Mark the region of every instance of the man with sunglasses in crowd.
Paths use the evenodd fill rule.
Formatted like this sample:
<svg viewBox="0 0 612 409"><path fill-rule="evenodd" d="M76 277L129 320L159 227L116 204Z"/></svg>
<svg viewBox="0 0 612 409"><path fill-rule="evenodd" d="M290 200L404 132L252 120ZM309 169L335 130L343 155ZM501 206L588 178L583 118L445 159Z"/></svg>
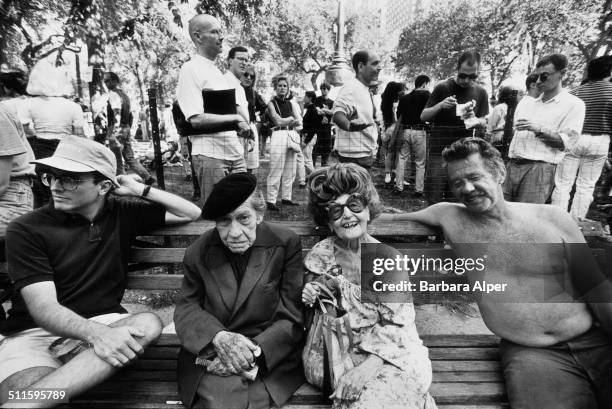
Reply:
<svg viewBox="0 0 612 409"><path fill-rule="evenodd" d="M536 65L536 73L538 77L536 84L542 94L536 99L524 98L517 106L514 117L515 133L509 148L509 161L507 165L507 176L504 182L504 197L509 201L544 204L548 201L554 188L556 167L563 159L565 152L573 148L581 133L585 116L585 105L583 101L562 88L562 79L566 72L568 61L563 54L551 54L538 61Z"/></svg>
<svg viewBox="0 0 612 409"><path fill-rule="evenodd" d="M253 132L254 125L250 124L249 105L246 97L246 93L242 85L241 80L246 70L249 59L248 51L245 47L237 46L230 49L228 56L228 70L225 74L226 78L231 85L235 87L236 93L236 101L238 105L238 111L250 125L251 131L239 134L240 140L244 147L244 155L246 163L247 172L251 173L259 167L259 147L256 135L256 128Z"/></svg>
<svg viewBox="0 0 612 409"><path fill-rule="evenodd" d="M259 152L260 158L264 158L265 154L266 139L269 130L263 130L261 125L264 114L267 108L267 104L263 98L255 89L255 85L256 77L255 70L253 65L248 65L241 79L241 83L244 89L248 105L249 119L252 131L254 128L255 139L259 141Z"/></svg>
<svg viewBox="0 0 612 409"><path fill-rule="evenodd" d="M197 206L179 197L144 184L127 175L115 176L116 166L115 154L103 145L85 138L68 137L60 142L53 156L36 161L42 182L50 188L53 200L48 206L42 207L11 222L7 228L6 239L9 275L15 287L8 319L0 323L0 405L9 399L9 392L20 388L33 389L57 388L72 398L104 380L143 352L143 348L156 340L161 331L161 324L157 316L151 313L128 315L120 303L126 287L128 257L132 239L164 224L189 222L198 218L201 212Z"/></svg>
<svg viewBox="0 0 612 409"><path fill-rule="evenodd" d="M430 137L427 146L429 152L426 168L427 178L425 186L427 198L431 204L452 199L452 195L447 187L446 173L443 167L442 150L453 142L464 137L474 136L475 132L482 132L486 123L485 118L489 112L489 99L486 90L477 83L481 61L480 53L473 51L467 51L460 55L457 64L457 75L437 84L430 96L425 108L421 114L421 120L431 123ZM473 102L473 106L468 106L465 113L461 116L457 116L457 105ZM472 119L475 126L466 125L467 118Z"/></svg>

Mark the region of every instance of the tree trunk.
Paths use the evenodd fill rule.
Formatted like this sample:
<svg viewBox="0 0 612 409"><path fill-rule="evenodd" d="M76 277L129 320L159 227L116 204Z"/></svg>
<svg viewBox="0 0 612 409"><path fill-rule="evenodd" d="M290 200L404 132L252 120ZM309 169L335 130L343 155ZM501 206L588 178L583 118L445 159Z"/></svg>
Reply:
<svg viewBox="0 0 612 409"><path fill-rule="evenodd" d="M315 92L317 89L317 80L320 74L324 72L325 70L324 66L317 71L311 74L311 83Z"/></svg>

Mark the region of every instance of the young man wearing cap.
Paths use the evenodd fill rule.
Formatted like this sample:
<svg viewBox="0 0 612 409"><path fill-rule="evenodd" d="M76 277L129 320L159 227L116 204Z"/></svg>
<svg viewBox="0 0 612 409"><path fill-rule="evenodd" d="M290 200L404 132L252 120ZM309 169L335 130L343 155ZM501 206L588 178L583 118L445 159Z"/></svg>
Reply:
<svg viewBox="0 0 612 409"><path fill-rule="evenodd" d="M198 218L200 211L195 205L174 195L147 186L126 175L115 177L116 161L112 152L101 144L82 138L68 137L61 141L52 157L35 161L39 166L43 183L50 186L53 202L13 221L8 225L6 238L9 274L14 283L15 291L8 319L0 324L0 402L7 402L9 391L19 388L34 389L59 388L70 398L99 383L142 353L143 347L155 341L161 330L160 320L152 313L128 315L120 304L126 285L127 262L131 241L135 236L168 223L187 222ZM145 198L144 202L135 200L128 196Z"/></svg>
<svg viewBox="0 0 612 409"><path fill-rule="evenodd" d="M182 345L178 363L179 391L184 405L189 408L268 408L275 405L280 407L304 381L301 360L303 329L303 317L300 302L303 274L300 239L295 233L283 227L262 222L266 203L254 176L248 173L236 173L223 178L215 185L202 210L202 218L215 221L217 227L206 232L187 249L184 260L184 277L181 297L176 306L174 317L177 333Z"/></svg>

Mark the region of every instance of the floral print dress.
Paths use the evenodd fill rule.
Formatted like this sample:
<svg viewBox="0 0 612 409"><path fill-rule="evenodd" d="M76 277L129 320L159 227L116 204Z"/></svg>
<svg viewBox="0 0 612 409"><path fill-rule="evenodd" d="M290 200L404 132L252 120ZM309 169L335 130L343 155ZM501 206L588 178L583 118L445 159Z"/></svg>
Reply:
<svg viewBox="0 0 612 409"><path fill-rule="evenodd" d="M418 336L415 324L415 311L412 303L386 303L370 304L360 303L361 288L358 284L360 275L360 259L341 246L341 242L335 237L330 237L316 244L306 257L304 262L307 272L316 276L324 274L336 265L342 266L342 275L337 276L340 288L342 306L347 312L354 335L354 345L350 353L354 366L360 365L370 354L375 354L384 361L383 365L366 383L357 401L335 400L333 409L384 409L436 409L435 402L428 392L432 379L432 369L427 350Z"/></svg>

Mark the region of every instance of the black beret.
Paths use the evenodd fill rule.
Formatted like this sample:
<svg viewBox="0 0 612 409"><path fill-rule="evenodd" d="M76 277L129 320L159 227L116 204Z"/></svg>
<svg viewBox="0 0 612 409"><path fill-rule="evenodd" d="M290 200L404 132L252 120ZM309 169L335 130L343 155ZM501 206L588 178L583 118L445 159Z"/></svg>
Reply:
<svg viewBox="0 0 612 409"><path fill-rule="evenodd" d="M234 173L227 176L217 182L206 200L202 209L202 218L206 220L215 220L232 212L245 202L248 197L254 192L257 186L257 179L252 173Z"/></svg>

